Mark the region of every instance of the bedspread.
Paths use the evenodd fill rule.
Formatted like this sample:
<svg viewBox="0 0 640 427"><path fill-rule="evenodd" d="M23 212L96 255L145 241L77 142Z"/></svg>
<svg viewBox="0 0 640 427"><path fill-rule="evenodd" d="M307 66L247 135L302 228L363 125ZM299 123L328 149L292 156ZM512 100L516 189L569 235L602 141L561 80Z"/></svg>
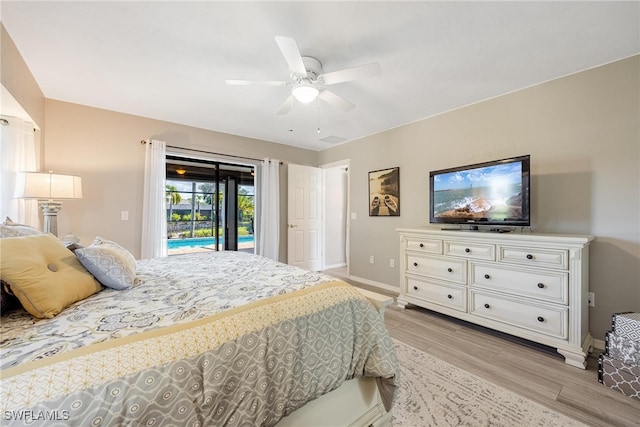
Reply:
<svg viewBox="0 0 640 427"><path fill-rule="evenodd" d="M360 376L376 377L386 408L390 408L399 373L392 342L377 311L356 289L341 281L331 281L327 276L317 275L309 287L307 279L287 290L265 291L260 299L250 303L208 311L201 308L182 307L183 313L175 324L167 326L160 320L133 333L125 333L38 357L31 357L1 371L2 383L0 389L3 425L104 425L178 425L183 426L272 425L307 402L340 386L343 381ZM200 278L194 270L190 276L195 282ZM309 273L295 270L300 276Z"/></svg>
<svg viewBox="0 0 640 427"><path fill-rule="evenodd" d="M138 261L134 287L124 292L107 288L85 300L73 304L53 319L37 320L22 309L2 317L0 348L0 368L5 369L30 360L35 360L84 346L149 330L197 319L260 299L301 289L332 280L330 276L297 268L248 253L222 251L149 259Z"/></svg>

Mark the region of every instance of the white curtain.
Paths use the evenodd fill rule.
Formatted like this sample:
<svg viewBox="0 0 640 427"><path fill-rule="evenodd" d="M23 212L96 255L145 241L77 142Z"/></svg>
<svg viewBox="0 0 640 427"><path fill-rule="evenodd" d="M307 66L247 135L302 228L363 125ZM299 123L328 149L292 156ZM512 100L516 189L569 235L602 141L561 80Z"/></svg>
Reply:
<svg viewBox="0 0 640 427"><path fill-rule="evenodd" d="M145 145L145 169L142 232L141 259L167 256L167 228L165 195L166 191L166 174L165 170L166 156L166 142L153 140Z"/></svg>
<svg viewBox="0 0 640 427"><path fill-rule="evenodd" d="M280 160L265 158L261 167L260 182L260 197L259 204L260 216L257 254L278 261L279 251L279 170Z"/></svg>
<svg viewBox="0 0 640 427"><path fill-rule="evenodd" d="M14 199L16 176L18 172L38 171L35 151L34 124L17 118L2 116L0 147L1 170L0 177L0 221L4 221L6 217L10 217L13 221L35 227L40 229L37 200Z"/></svg>

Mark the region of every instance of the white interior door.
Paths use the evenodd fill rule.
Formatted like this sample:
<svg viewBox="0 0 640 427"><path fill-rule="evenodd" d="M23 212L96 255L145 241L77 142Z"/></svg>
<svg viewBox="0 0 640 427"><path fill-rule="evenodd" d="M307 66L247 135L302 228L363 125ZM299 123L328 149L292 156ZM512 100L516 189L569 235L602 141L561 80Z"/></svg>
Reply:
<svg viewBox="0 0 640 427"><path fill-rule="evenodd" d="M348 181L349 177L348 170L348 161L334 162L334 164L322 165L323 173L323 235L322 239L324 243L322 251L323 257L323 270L327 269L347 267L348 241Z"/></svg>
<svg viewBox="0 0 640 427"><path fill-rule="evenodd" d="M289 164L288 170L288 263L312 271L319 271L322 267L321 240L322 236L321 206L322 172L321 168Z"/></svg>

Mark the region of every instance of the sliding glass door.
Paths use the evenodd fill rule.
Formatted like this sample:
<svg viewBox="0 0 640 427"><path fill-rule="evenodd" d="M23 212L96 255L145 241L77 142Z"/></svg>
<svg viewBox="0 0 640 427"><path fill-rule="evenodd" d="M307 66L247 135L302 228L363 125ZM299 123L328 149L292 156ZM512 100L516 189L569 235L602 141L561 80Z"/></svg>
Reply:
<svg viewBox="0 0 640 427"><path fill-rule="evenodd" d="M240 250L254 252L254 210L255 206L254 167L245 165L224 163L176 156L167 156L166 179L166 195L168 250L169 255L174 254L212 250Z"/></svg>

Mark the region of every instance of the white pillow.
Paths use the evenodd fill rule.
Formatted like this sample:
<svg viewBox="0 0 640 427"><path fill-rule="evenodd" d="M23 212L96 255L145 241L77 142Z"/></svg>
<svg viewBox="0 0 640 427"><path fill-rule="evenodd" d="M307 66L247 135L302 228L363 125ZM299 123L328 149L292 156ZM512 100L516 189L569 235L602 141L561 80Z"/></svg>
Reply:
<svg viewBox="0 0 640 427"><path fill-rule="evenodd" d="M44 234L39 230L30 226L17 223L13 221L7 216L6 219L0 226L0 238L20 237L27 236L35 235L39 235Z"/></svg>
<svg viewBox="0 0 640 427"><path fill-rule="evenodd" d="M116 243L97 236L93 243L89 247L75 249L75 254L86 269L103 285L114 289L121 290L132 288L135 279L136 267L136 261L132 254L124 248Z"/></svg>

